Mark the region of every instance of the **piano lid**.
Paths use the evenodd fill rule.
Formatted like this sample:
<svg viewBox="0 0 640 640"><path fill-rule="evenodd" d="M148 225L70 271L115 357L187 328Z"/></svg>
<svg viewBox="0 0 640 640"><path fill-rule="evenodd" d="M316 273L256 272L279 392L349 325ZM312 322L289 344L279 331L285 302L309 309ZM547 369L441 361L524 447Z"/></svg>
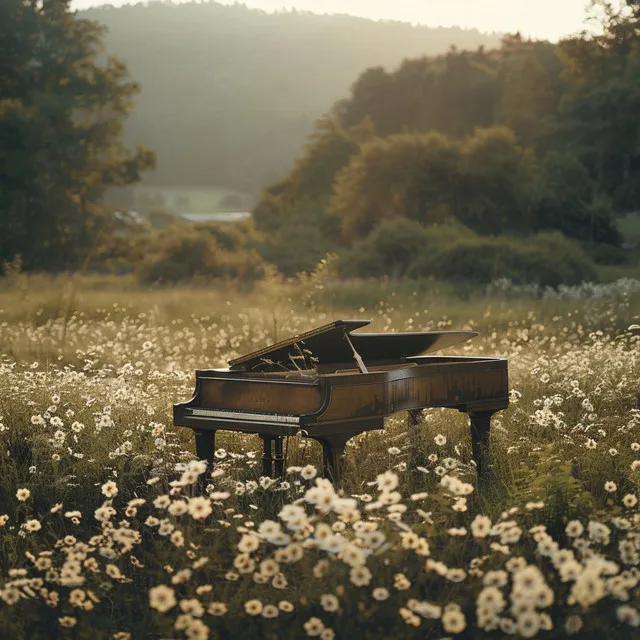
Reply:
<svg viewBox="0 0 640 640"><path fill-rule="evenodd" d="M333 322L292 337L230 361L229 365L231 369L253 370L259 368L264 369L267 365L272 363L276 369L307 369L313 366L309 361L309 352L320 362L350 362L353 358L353 353L348 343L345 339L345 333L370 324L371 320L338 320Z"/></svg>
<svg viewBox="0 0 640 640"><path fill-rule="evenodd" d="M447 348L466 341L478 335L476 331L433 331L429 332L368 333L350 334L350 338L354 347L366 363L381 362L389 360L400 361L410 357Z"/></svg>
<svg viewBox="0 0 640 640"><path fill-rule="evenodd" d="M401 362L410 357L446 348L470 339L478 334L473 331L444 331L422 332L380 333L350 333L369 324L371 320L339 320L290 338L230 361L229 365L232 370L302 370L335 363L350 363L354 361L353 346L366 364L397 362ZM349 334L350 344L345 334Z"/></svg>

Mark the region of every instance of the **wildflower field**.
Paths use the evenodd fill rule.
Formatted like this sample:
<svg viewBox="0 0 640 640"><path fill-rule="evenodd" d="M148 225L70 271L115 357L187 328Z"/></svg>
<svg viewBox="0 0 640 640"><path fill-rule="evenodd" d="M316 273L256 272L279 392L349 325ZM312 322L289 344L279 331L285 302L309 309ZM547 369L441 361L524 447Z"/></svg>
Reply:
<svg viewBox="0 0 640 640"><path fill-rule="evenodd" d="M63 280L16 277L0 282L0 638L324 638L485 638L524 637L631 638L640 636L640 413L635 408L640 385L640 284L634 280L555 292L499 286L488 292L465 292L465 300L433 284L384 283L331 284L318 275L282 285L270 279L249 293L219 286L142 290L127 281ZM217 437L216 467L211 475L195 457L192 431L171 426L171 404L191 398L197 368L223 366L234 357L306 329L340 318L372 318L374 330L476 329L481 336L451 352L509 357L511 407L493 417L491 485L478 494L466 417L452 410L425 411L419 443L406 441L406 414L387 419L386 429L361 435L348 444L342 489L317 476L322 452L315 444L293 437L285 444L287 473L283 479L261 478L260 439L221 432Z"/></svg>

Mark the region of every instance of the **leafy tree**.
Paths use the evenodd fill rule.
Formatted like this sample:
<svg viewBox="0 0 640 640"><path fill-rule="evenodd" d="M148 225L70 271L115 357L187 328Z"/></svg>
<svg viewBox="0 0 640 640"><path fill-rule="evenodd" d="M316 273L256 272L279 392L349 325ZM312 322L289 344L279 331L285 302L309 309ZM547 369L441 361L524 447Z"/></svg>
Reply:
<svg viewBox="0 0 640 640"><path fill-rule="evenodd" d="M369 117L375 125L378 133L384 136L397 131L394 120L394 114L398 100L394 85L398 84L395 80L395 74L390 74L381 66L369 68L362 72L352 86L350 100L339 103L336 107L336 113L340 116L342 124L347 126L356 124Z"/></svg>
<svg viewBox="0 0 640 640"><path fill-rule="evenodd" d="M334 195L327 214L339 220L342 240L348 244L365 236L382 221L402 216L427 224L441 220L451 213L455 207L459 190L459 166L461 162L459 144L440 134L399 134L383 139L377 139L363 146L359 154L353 156L347 166L337 175L334 186Z"/></svg>
<svg viewBox="0 0 640 640"><path fill-rule="evenodd" d="M539 137L543 119L549 117L554 114L553 93L549 74L540 61L532 53L522 57L518 57L510 64L506 62L507 69L505 74L498 111L500 121L514 131L522 143L527 146L534 146Z"/></svg>
<svg viewBox="0 0 640 640"><path fill-rule="evenodd" d="M339 266L345 274L366 277L386 275L394 277L400 277L406 275L407 271L415 256L422 251L428 250L426 229L417 221L399 217L381 223L365 238L356 242Z"/></svg>
<svg viewBox="0 0 640 640"><path fill-rule="evenodd" d="M253 212L257 228L268 233L276 233L281 227L293 224L315 224L320 227L324 234L332 237L336 235L336 230L332 220L324 216L324 210L330 200L335 176L359 150L361 144L374 137L370 119L365 118L360 124L346 130L340 128L333 118L327 116L318 120L315 132L309 138L304 150L304 154L296 163L291 175L287 178L265 189Z"/></svg>
<svg viewBox="0 0 640 640"><path fill-rule="evenodd" d="M108 186L123 186L139 179L140 172L154 166L154 155L141 145L134 154L123 147L121 140L123 119L132 108L132 98L139 89L128 79L126 67L114 57L103 58L101 44L102 28L91 21L79 19L70 11L69 0L4 0L0 5L0 212L0 263L21 255L25 269L75 268L88 254L104 224L104 210L99 203Z"/></svg>
<svg viewBox="0 0 640 640"><path fill-rule="evenodd" d="M490 126L493 122L493 115L498 98L497 63L495 56L486 53L482 47L475 52L459 51L452 47L449 53L431 58L406 59L394 73L388 73L380 66L363 72L353 85L350 98L337 104L334 110L343 126L351 126L366 116L371 117L377 133L382 136L405 132L428 132L434 130L452 136L461 136L471 133L477 126Z"/></svg>
<svg viewBox="0 0 640 640"><path fill-rule="evenodd" d="M495 61L481 49L476 52L460 52L452 48L442 61L442 68L436 76L434 102L436 106L434 111L435 129L457 138L470 134L478 127L487 127L493 124L495 107L499 94Z"/></svg>
<svg viewBox="0 0 640 640"><path fill-rule="evenodd" d="M600 12L603 34L590 37L582 36L563 41L559 47L559 54L567 64L566 78L570 86L562 100L560 113L563 132L573 151L584 161L596 183L596 189L614 196L618 206L622 208L635 208L640 205L640 128L637 123L640 110L640 11L637 0L614 4L604 0L597 0L592 3Z"/></svg>
<svg viewBox="0 0 640 640"><path fill-rule="evenodd" d="M620 242L620 237L613 220L613 211L609 202L599 197L594 198L594 185L585 166L574 156L565 152L551 152L544 158L538 178L539 188L536 219L539 229L557 229L567 236L594 243L601 242L617 246Z"/></svg>
<svg viewBox="0 0 640 640"><path fill-rule="evenodd" d="M510 129L503 127L493 127L485 129L480 129L466 141L462 150L464 159L463 172L463 181L464 205L459 208L459 219L466 225L482 234L491 235L509 232L526 232L533 227L532 215L535 179L535 164L531 151L518 144L515 135Z"/></svg>

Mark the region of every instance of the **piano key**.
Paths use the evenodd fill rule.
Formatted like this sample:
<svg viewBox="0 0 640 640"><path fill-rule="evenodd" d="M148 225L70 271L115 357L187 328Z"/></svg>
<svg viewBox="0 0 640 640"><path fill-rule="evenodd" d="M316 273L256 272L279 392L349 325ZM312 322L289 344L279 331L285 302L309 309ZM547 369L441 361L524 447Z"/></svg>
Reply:
<svg viewBox="0 0 640 640"><path fill-rule="evenodd" d="M237 420L283 423L288 424L299 424L300 420L298 416L294 416L279 414L251 413L231 411L204 409L191 409L191 415L195 416Z"/></svg>

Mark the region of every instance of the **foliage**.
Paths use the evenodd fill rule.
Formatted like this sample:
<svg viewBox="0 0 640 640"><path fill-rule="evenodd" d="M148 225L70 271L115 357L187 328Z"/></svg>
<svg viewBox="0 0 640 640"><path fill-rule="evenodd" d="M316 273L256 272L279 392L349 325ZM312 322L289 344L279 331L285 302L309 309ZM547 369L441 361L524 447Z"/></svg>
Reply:
<svg viewBox="0 0 640 640"><path fill-rule="evenodd" d="M536 224L532 214L533 202L533 184L535 173L531 152L525 149L518 143L514 133L504 127L494 127L487 129L478 129L472 137L467 140L462 150L464 166L461 188L464 195L459 203L457 217L468 226L483 234L498 234L508 232L528 233Z"/></svg>
<svg viewBox="0 0 640 640"><path fill-rule="evenodd" d="M552 151L545 156L538 180L538 210L537 223L539 228L556 229L568 236L592 243L602 243L616 246L620 244L621 237L614 224L614 210L607 198L601 194L594 198L594 185L584 164L577 157L565 152Z"/></svg>
<svg viewBox="0 0 640 640"><path fill-rule="evenodd" d="M532 226L533 188L534 167L530 155L518 144L511 130L500 127L478 130L461 144L440 134L400 134L378 139L363 146L359 154L352 157L348 165L337 175L334 186L334 195L327 213L339 220L343 239L347 244L365 236L380 222L401 216L429 225L452 217L485 235L517 230L525 231Z"/></svg>
<svg viewBox="0 0 640 640"><path fill-rule="evenodd" d="M636 208L638 203L640 160L640 140L636 118L640 112L640 29L638 25L637 3L633 0L617 3L621 10L615 10L613 4L604 0L596 0L593 4L602 9L604 33L590 38L571 38L559 44L559 54L567 65L565 74L569 85L560 105L560 125L565 134L565 140L589 168L598 188L615 197L617 206L623 209Z"/></svg>
<svg viewBox="0 0 640 640"><path fill-rule="evenodd" d="M362 277L374 277L384 275L392 277L401 277L406 275L408 268L415 256L421 252L430 250L427 241L427 231L419 222L402 217L398 217L381 223L365 238L355 243L350 252L346 253L340 263L341 274Z"/></svg>
<svg viewBox="0 0 640 640"><path fill-rule="evenodd" d="M111 219L99 204L106 187L126 185L140 179L140 173L154 165L154 155L142 145L132 154L121 143L123 119L130 111L139 86L129 81L126 66L115 57L102 57L103 27L71 14L67 0L41 3L34 0L8 0L0 5L0 208L0 263L21 255L25 269L50 269L79 268L101 235L109 230Z"/></svg>
<svg viewBox="0 0 640 640"><path fill-rule="evenodd" d="M252 246L253 239L250 229L243 229L228 225L200 225L165 226L153 239L145 238L137 251L140 255L140 263L137 272L142 282L151 283L171 283L188 281L197 278L227 278L241 282L252 282L264 276L265 264Z"/></svg>
<svg viewBox="0 0 640 640"><path fill-rule="evenodd" d="M556 287L562 284L570 285L592 280L596 274L595 265L580 246L557 233L541 233L525 238L505 236L482 237L459 223L449 223L425 228L417 222L397 217L379 225L364 239L355 243L340 261L340 272L343 276L382 277L437 278L444 281L489 284L501 278L507 278L516 284L538 285Z"/></svg>
<svg viewBox="0 0 640 640"><path fill-rule="evenodd" d="M460 224L450 221L444 224L425 227L416 221L399 217L379 224L366 238L356 242L350 250L344 254L340 262L340 271L343 276L378 277L385 275L391 277L402 277L418 275L435 275L416 266L423 261L428 259L436 253L455 244L462 239L476 236L472 231Z"/></svg>
<svg viewBox="0 0 640 640"><path fill-rule="evenodd" d="M498 50L459 51L453 46L447 54L406 60L394 71L374 65L359 75L348 98L338 101L331 110L333 139L340 139L339 126L346 131L365 121L374 133L349 154L347 162L315 191L313 215L304 220L349 248L340 250L347 273L380 273L394 268L377 260L381 253L365 256L366 247L378 242L371 232L400 217L428 226L453 219L484 236L519 235L555 230L580 242L600 263L626 264L628 256L617 249L623 243L615 221L621 213L640 208L639 82L637 6L631 2L622 13L604 1L598 1L603 27L603 35L583 34L557 44L525 40L519 34L505 36ZM270 197L263 199L271 220L288 220L291 214L282 200ZM279 185L291 194L301 181L295 171ZM321 165L307 151L303 159L310 173ZM404 255L394 272L405 272L410 259ZM506 253L515 247L510 239L496 244ZM576 264L566 266L574 282ZM592 266L582 261L586 274L593 274ZM550 274L538 277L548 282L558 280ZM325 227L327 219L335 224L329 234ZM273 238L274 253L281 242Z"/></svg>
<svg viewBox="0 0 640 640"><path fill-rule="evenodd" d="M460 187L460 156L459 145L436 133L422 136L402 134L374 140L362 146L360 153L352 156L348 165L336 176L333 197L327 214L339 221L342 240L349 244L369 234L375 226L384 221L401 216L426 224L442 221L452 209L453 202Z"/></svg>
<svg viewBox="0 0 640 640"><path fill-rule="evenodd" d="M317 225L307 222L302 222L291 220L282 225L275 234L257 246L260 255L269 263L275 265L280 273L287 276L292 276L313 271L317 265L328 253L332 253L336 248L335 242L326 236Z"/></svg>
<svg viewBox="0 0 640 640"><path fill-rule="evenodd" d="M338 173L359 150L360 146L373 138L370 121L366 119L359 125L346 130L341 129L332 118L324 117L316 123L315 132L309 138L304 150L304 154L296 163L290 177L266 188L252 213L259 231L275 233L283 226L299 223L309 223L317 225L326 235L336 236L333 223L324 214L335 178Z"/></svg>
<svg viewBox="0 0 640 640"><path fill-rule="evenodd" d="M418 257L410 270L411 275L436 275L442 279L468 281L480 284L488 284L504 276L516 283L525 284L535 283L545 286L557 287L562 284L570 285L592 280L596 274L595 265L580 247L558 233L542 233L525 239L503 236L492 238L481 237L462 239L433 253Z"/></svg>

